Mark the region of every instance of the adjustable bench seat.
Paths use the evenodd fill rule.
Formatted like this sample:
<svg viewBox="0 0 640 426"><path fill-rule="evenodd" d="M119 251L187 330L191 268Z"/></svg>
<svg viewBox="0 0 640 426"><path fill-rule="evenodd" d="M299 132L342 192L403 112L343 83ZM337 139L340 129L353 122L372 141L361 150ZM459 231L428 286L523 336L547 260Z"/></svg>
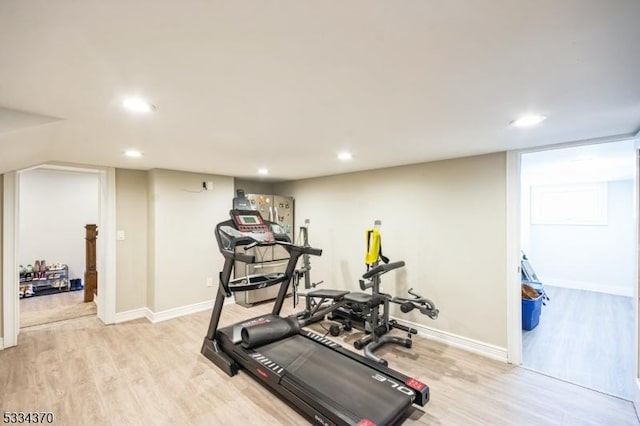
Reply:
<svg viewBox="0 0 640 426"><path fill-rule="evenodd" d="M338 290L330 289L320 289L316 290L306 293L307 297L319 298L337 300L335 301L342 300L345 296L345 295L349 294L349 291Z"/></svg>
<svg viewBox="0 0 640 426"><path fill-rule="evenodd" d="M364 305L370 302L372 298L372 295L367 293L357 292L352 292L345 296L345 300L348 302Z"/></svg>

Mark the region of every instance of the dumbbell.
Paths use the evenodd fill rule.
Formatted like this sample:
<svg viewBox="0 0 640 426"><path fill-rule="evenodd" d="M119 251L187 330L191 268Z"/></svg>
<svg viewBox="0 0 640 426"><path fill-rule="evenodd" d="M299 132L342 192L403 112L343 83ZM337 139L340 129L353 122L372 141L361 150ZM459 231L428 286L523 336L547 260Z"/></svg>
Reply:
<svg viewBox="0 0 640 426"><path fill-rule="evenodd" d="M350 320L345 320L341 327L339 324L332 324L329 329L330 334L335 337L336 336L337 336L341 333L341 329L343 329L346 331L350 331L352 328L352 324Z"/></svg>

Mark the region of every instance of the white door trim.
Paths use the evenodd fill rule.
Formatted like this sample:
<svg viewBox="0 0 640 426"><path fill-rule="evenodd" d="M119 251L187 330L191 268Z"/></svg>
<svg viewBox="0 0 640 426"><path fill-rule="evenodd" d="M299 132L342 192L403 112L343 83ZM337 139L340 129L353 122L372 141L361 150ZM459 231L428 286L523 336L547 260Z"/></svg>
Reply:
<svg viewBox="0 0 640 426"><path fill-rule="evenodd" d="M97 316L104 324L114 324L116 319L116 221L115 168L107 168L100 171L100 221L98 231L98 277L99 283L97 307Z"/></svg>
<svg viewBox="0 0 640 426"><path fill-rule="evenodd" d="M100 218L98 226L99 231L97 260L98 264L98 274L100 285L97 302L97 316L105 324L115 324L116 303L116 205L115 168L65 165L52 164L40 166L51 169L90 172L99 173L99 188ZM19 172L9 172L4 174L4 184L3 203L4 207L3 226L3 254L2 258L3 268L3 341L4 347L16 346L20 327L19 301L17 281L18 273L16 262L18 249L19 219Z"/></svg>
<svg viewBox="0 0 640 426"><path fill-rule="evenodd" d="M521 204L520 172L521 152L508 151L506 161L506 225L507 229L506 254L506 271L505 269L507 288L507 316L508 320L507 331L507 362L518 365L522 364L522 338L521 329L522 313L521 309L520 272L521 216L520 218Z"/></svg>
<svg viewBox="0 0 640 426"><path fill-rule="evenodd" d="M2 258L3 270L2 282L3 310L3 348L16 346L19 330L19 316L18 291L19 275L16 264L17 242L16 234L18 229L18 206L16 201L19 196L19 175L15 172L4 173L3 188L3 222L2 226L3 234L3 254Z"/></svg>
<svg viewBox="0 0 640 426"><path fill-rule="evenodd" d="M633 297L634 303L634 323L636 327L634 335L635 352L634 373L636 387L635 392L632 398L637 414L640 407L640 383L639 379L640 373L640 315L639 311L640 295L640 278L639 274L640 268L640 131L635 136L636 162L636 172L634 186L634 194L635 198L634 202L635 218L635 234L637 239L636 244L636 284Z"/></svg>
<svg viewBox="0 0 640 426"><path fill-rule="evenodd" d="M615 142L636 139L636 149L640 149L640 131L639 133L592 139L511 151L507 151L506 169L507 167L506 202L507 216L506 220L507 234L506 248L507 318L507 358L509 363L518 365L522 363L522 346L520 278L519 271L517 275L512 274L514 268L520 268L521 219L520 215L521 193L520 182L521 166L520 168L522 154L594 144ZM640 376L640 324L638 309L639 297L636 293L634 308L636 319L636 345L635 350L638 355L636 366L636 377ZM640 177L636 177L636 193L640 184ZM636 280L640 287L640 277L636 269ZM636 228L639 220L638 212L636 208ZM638 239L637 243L640 243L640 231L636 233ZM640 402L640 378L638 397Z"/></svg>

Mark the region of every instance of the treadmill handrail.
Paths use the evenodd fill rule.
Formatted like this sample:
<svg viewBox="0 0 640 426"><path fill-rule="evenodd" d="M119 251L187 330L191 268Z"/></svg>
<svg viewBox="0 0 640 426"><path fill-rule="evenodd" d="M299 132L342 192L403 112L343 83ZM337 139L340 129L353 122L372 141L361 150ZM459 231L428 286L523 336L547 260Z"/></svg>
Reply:
<svg viewBox="0 0 640 426"><path fill-rule="evenodd" d="M229 281L228 286L229 292L247 291L265 288L282 283L286 278L285 273L273 273L271 274L257 274L240 277Z"/></svg>
<svg viewBox="0 0 640 426"><path fill-rule="evenodd" d="M275 244L281 245L289 251L294 251L298 252L302 254L308 254L316 256L321 256L324 250L315 248L309 246L295 245L296 244L280 241L276 241Z"/></svg>
<svg viewBox="0 0 640 426"><path fill-rule="evenodd" d="M275 241L260 241L254 238L249 234L243 234L234 228L234 222L231 220L227 220L216 225L215 234L219 249L224 257L245 263L252 264L256 262L256 256L243 253L239 250L235 249L239 247L252 247L256 245L272 245L278 243L290 241L288 236L284 234L274 234Z"/></svg>
<svg viewBox="0 0 640 426"><path fill-rule="evenodd" d="M279 245L284 247L288 252L294 251L298 252L302 254L308 254L318 256L322 255L322 249L319 249L308 246L304 246L298 245L288 242L276 240L274 241L254 241L248 245L244 246L245 251L249 250L254 247L259 246L268 246Z"/></svg>
<svg viewBox="0 0 640 426"><path fill-rule="evenodd" d="M396 261L398 262L393 262L386 264L381 264L371 269L364 274L361 278L368 279L376 275L381 275L392 270L406 266L404 261Z"/></svg>

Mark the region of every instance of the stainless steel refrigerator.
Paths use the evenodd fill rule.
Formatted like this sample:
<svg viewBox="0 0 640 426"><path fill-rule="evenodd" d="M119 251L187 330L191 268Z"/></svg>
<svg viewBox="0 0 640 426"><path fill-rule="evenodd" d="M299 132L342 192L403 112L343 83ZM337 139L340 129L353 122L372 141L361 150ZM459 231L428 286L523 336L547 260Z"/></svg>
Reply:
<svg viewBox="0 0 640 426"><path fill-rule="evenodd" d="M260 211L264 220L275 222L283 228L291 240L294 241L294 199L291 197L267 194L245 194L252 209ZM236 263L235 278L252 275L279 272L284 272L289 256L286 250L277 245L268 247L254 247L245 253L255 255L258 263L252 264ZM280 285L275 285L267 288L235 293L236 303L247 307L267 300L276 299Z"/></svg>

